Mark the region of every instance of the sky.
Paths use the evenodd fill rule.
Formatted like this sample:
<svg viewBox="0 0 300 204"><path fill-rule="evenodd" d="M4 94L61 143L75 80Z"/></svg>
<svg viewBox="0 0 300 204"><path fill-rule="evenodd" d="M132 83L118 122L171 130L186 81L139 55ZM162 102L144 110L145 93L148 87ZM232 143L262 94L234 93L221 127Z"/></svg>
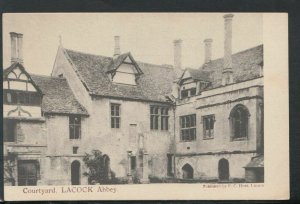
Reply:
<svg viewBox="0 0 300 204"><path fill-rule="evenodd" d="M207 38L213 38L212 49L212 59L223 57L224 49L224 21L223 17L224 13L70 13L16 14L3 14L3 68L10 66L10 39L9 32L14 32L23 33L23 52L24 66L29 73L48 75L51 73L59 44L59 36L61 36L63 47L69 49L98 55L113 56L114 40L114 36L119 34L120 38L121 53L130 52L136 61L140 61L155 64L168 64L173 65L174 60L173 53L173 41L176 39L182 39L182 63L184 67L198 68L204 63L204 45L203 40ZM233 31L232 49L233 53L237 52L262 44L263 34L263 14L257 13L234 13L233 24Z"/></svg>

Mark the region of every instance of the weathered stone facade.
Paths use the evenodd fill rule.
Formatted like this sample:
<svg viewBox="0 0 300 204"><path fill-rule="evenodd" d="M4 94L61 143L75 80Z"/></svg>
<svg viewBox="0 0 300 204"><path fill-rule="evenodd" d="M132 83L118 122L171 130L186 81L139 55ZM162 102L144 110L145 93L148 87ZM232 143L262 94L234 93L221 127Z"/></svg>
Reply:
<svg viewBox="0 0 300 204"><path fill-rule="evenodd" d="M206 41L206 57L204 65L197 69L189 69L181 70L181 40L175 41L175 68L138 62L136 62L130 53L120 54L119 37L115 38L117 42L115 57L106 57L78 52L66 49L61 44L58 49L51 76L47 77L28 74L21 63L21 58L4 71L4 120L10 121L10 138L4 142L4 154L6 161L10 161L12 165L4 164L8 167L6 185L67 185L88 184L88 178L82 174L88 170L83 160L85 154L99 149L108 160L108 168L115 177L131 182L148 183L150 178L167 179L191 179L221 182L243 181L254 182L263 182L263 128L263 47L259 46L231 55L231 25L232 15L227 15L224 21L231 24L226 26L226 66L224 67L224 59L211 60L211 46L212 40ZM22 99L13 104L9 94L21 90L25 95L36 91L41 100L39 104L30 104ZM12 81L27 82L20 90L11 87ZM19 72L27 76L26 80L21 79ZM32 90L28 90L28 83L32 85ZM74 117L79 121L76 125ZM11 73L17 76L13 79Z"/></svg>
<svg viewBox="0 0 300 204"><path fill-rule="evenodd" d="M194 178L218 178L218 163L220 159L224 158L228 160L230 168L230 178L245 178L245 172L244 167L248 164L252 157L259 153L261 147L262 135L261 131L262 125L262 116L261 105L263 102L263 79L259 78L250 81L234 84L204 92L200 95L180 101L176 107L176 123L179 124L179 117L183 115L196 114L196 124L197 136L195 141L185 142L180 142L180 131L176 131L176 173L178 177L182 177L182 166L188 163L195 169L194 174ZM242 140L231 140L231 134L230 113L235 106L241 104L248 108L250 114L248 124L248 136ZM213 138L205 139L203 135L204 134L202 117L208 115L214 115L215 120L214 127Z"/></svg>

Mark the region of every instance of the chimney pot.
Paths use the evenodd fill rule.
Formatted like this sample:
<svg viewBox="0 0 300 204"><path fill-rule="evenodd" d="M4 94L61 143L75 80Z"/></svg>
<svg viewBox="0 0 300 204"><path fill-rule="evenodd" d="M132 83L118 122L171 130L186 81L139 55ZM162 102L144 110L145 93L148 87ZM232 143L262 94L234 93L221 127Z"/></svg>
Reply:
<svg viewBox="0 0 300 204"><path fill-rule="evenodd" d="M207 63L211 61L212 51L212 44L213 40L211 39L206 39L204 40L205 48L205 62L203 63Z"/></svg>
<svg viewBox="0 0 300 204"><path fill-rule="evenodd" d="M180 77L182 70L182 41L181 39L177 39L173 41L174 45L174 68L176 75L177 78Z"/></svg>
<svg viewBox="0 0 300 204"><path fill-rule="evenodd" d="M114 57L116 57L120 55L121 54L120 47L120 36L114 36L115 45L114 50Z"/></svg>

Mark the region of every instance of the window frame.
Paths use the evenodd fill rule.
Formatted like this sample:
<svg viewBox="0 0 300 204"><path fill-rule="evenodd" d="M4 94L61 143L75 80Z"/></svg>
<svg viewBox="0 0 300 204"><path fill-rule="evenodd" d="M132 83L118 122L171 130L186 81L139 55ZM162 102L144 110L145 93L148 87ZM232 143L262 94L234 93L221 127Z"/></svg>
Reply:
<svg viewBox="0 0 300 204"><path fill-rule="evenodd" d="M214 139L214 135L215 121L216 121L215 118L215 114L208 114L210 115L205 115L201 117L202 124L203 130L203 139L205 140L210 139ZM207 125L207 122L209 122L208 127L209 125L209 129L206 129ZM211 127L212 125L212 129Z"/></svg>
<svg viewBox="0 0 300 204"><path fill-rule="evenodd" d="M189 98L197 95L197 88L195 87L191 87L193 88L183 89L180 91L180 95L181 99ZM183 91L184 92L186 92L187 96L182 96ZM194 94L192 94L192 91L194 91Z"/></svg>
<svg viewBox="0 0 300 204"><path fill-rule="evenodd" d="M110 114L111 118L110 127L113 129L120 129L121 127L121 104L117 103L110 103ZM116 113L117 111L118 113L118 115L116 115ZM118 111L117 110L118 107Z"/></svg>
<svg viewBox="0 0 300 204"><path fill-rule="evenodd" d="M3 142L16 142L17 140L17 134L16 136L17 128L17 122L16 120L8 119L3 119ZM11 134L13 135L10 135Z"/></svg>
<svg viewBox="0 0 300 204"><path fill-rule="evenodd" d="M37 183L41 176L40 175L40 163L38 160L32 159L24 160L18 160L17 163L17 168L18 186L37 186ZM33 175L29 174L31 172L25 167L30 165L33 166L35 171ZM25 185L24 183L25 181Z"/></svg>
<svg viewBox="0 0 300 204"><path fill-rule="evenodd" d="M150 105L150 130L153 131L159 131L157 130L164 131L168 131L169 129L169 117L170 117L169 113L170 107L161 105Z"/></svg>
<svg viewBox="0 0 300 204"><path fill-rule="evenodd" d="M3 104L12 105L32 106L41 106L42 100L42 98L40 94L36 92L30 91L12 90L3 90ZM10 95L10 100L8 100L8 96Z"/></svg>
<svg viewBox="0 0 300 204"><path fill-rule="evenodd" d="M69 118L69 139L72 140L77 140L81 139L81 134L82 130L81 125L81 121L82 121L80 116L76 115L70 115ZM75 121L76 118L79 118L79 122L77 124ZM78 135L76 138L76 131L78 131L77 134ZM73 128L73 132L72 134L71 128Z"/></svg>
<svg viewBox="0 0 300 204"><path fill-rule="evenodd" d="M77 146L73 146L72 149L72 154L78 154L78 151L79 147Z"/></svg>
<svg viewBox="0 0 300 204"><path fill-rule="evenodd" d="M197 119L196 114L190 114L188 115L180 116L179 121L180 119L180 142L192 142L197 140ZM194 136L190 136L191 132L193 132ZM185 134L188 133L188 136ZM188 137L188 139L185 138ZM194 123L193 121L194 118ZM188 119L190 120L187 120ZM192 126L193 125L195 126ZM186 127L187 126L189 127Z"/></svg>
<svg viewBox="0 0 300 204"><path fill-rule="evenodd" d="M250 114L248 109L245 105L239 104L235 106L233 106L235 107L231 110L229 119L230 121L230 130L231 134L230 139L232 141L236 141L247 140L249 135L249 122ZM237 111L241 111L243 113L239 113L241 114L239 120L236 120L235 115ZM239 127L240 133L237 137L236 133L237 129L236 128L236 123L239 122ZM243 135L241 131L243 131L244 134Z"/></svg>

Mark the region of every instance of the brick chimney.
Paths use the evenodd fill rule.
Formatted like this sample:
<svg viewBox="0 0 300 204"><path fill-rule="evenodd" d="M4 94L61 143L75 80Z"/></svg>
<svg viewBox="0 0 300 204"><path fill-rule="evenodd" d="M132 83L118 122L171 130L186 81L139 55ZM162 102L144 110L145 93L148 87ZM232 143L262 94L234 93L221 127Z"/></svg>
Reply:
<svg viewBox="0 0 300 204"><path fill-rule="evenodd" d="M114 57L118 57L121 53L120 48L120 36L114 36L114 44L115 42L114 49Z"/></svg>
<svg viewBox="0 0 300 204"><path fill-rule="evenodd" d="M204 63L207 63L211 61L212 51L212 44L213 40L211 39L206 39L204 40L205 48L205 58Z"/></svg>
<svg viewBox="0 0 300 204"><path fill-rule="evenodd" d="M182 41L181 39L177 39L173 41L174 45L174 68L176 75L177 78L180 77L180 76L182 72Z"/></svg>
<svg viewBox="0 0 300 204"><path fill-rule="evenodd" d="M227 14L223 16L224 18L224 58L223 70L222 85L225 85L233 83L233 79L232 60L232 19L234 15L232 14Z"/></svg>
<svg viewBox="0 0 300 204"><path fill-rule="evenodd" d="M23 64L23 34L14 32L10 32L11 44L11 64L18 62L19 63Z"/></svg>

